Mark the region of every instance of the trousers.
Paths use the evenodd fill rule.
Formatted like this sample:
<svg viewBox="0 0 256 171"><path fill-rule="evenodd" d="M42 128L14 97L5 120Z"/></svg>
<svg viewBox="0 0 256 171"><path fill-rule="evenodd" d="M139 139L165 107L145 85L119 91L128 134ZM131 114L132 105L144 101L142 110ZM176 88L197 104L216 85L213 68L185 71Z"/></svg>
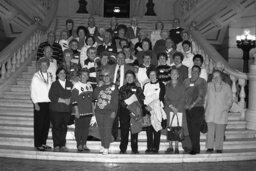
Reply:
<svg viewBox="0 0 256 171"><path fill-rule="evenodd" d="M147 143L147 148L148 150L152 150L159 151L160 139L161 134L161 130L157 132L158 131L155 131L152 125L147 127L146 127Z"/></svg>
<svg viewBox="0 0 256 171"><path fill-rule="evenodd" d="M187 115L187 119L189 134L191 141L192 145L192 149L191 150L197 153L200 153L200 126L204 118L204 107L194 107L191 109L186 111Z"/></svg>
<svg viewBox="0 0 256 171"><path fill-rule="evenodd" d="M62 112L50 111L50 115L52 126L52 130L53 146L55 147L60 146L58 147L62 147L66 145L66 141L67 127L70 117L70 112Z"/></svg>
<svg viewBox="0 0 256 171"><path fill-rule="evenodd" d="M89 132L89 127L92 115L87 115L89 116L84 116L78 119L76 117L75 122L75 137L77 144L77 148L80 145L86 145L87 140Z"/></svg>
<svg viewBox="0 0 256 171"><path fill-rule="evenodd" d="M217 124L209 122L207 123L208 129L206 143L206 148L209 149L213 149L215 147L216 150L223 150L223 145L225 129L226 125L224 124Z"/></svg>
<svg viewBox="0 0 256 171"><path fill-rule="evenodd" d="M34 109L34 147L39 147L46 144L46 143L48 136L50 124L50 120L49 103L47 102L45 103L38 103L40 110L39 111L35 110L35 106Z"/></svg>
<svg viewBox="0 0 256 171"><path fill-rule="evenodd" d="M121 107L120 108L120 116L119 114L120 122L121 136L120 149L123 153L124 152L127 150L128 141L130 126L130 111L125 108ZM138 133L134 134L131 134L131 145L132 151L137 152L138 150Z"/></svg>
<svg viewBox="0 0 256 171"><path fill-rule="evenodd" d="M112 128L114 120L115 119L110 117L111 113L112 112L107 112L105 113L96 113L96 118L98 125L100 135L101 139L101 144L103 147L108 149L110 146L111 141L112 143Z"/></svg>

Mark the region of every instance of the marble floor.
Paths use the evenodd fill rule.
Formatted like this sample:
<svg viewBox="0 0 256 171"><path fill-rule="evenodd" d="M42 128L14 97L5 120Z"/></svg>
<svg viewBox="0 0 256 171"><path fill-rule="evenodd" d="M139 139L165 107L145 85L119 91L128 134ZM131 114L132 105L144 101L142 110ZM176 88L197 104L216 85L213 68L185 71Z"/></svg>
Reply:
<svg viewBox="0 0 256 171"><path fill-rule="evenodd" d="M197 163L175 164L130 164L100 163L95 163L73 162L50 161L34 160L14 159L4 158L0 158L0 171L157 171L215 171L256 171L256 160L252 161L234 162L229 162L207 163Z"/></svg>

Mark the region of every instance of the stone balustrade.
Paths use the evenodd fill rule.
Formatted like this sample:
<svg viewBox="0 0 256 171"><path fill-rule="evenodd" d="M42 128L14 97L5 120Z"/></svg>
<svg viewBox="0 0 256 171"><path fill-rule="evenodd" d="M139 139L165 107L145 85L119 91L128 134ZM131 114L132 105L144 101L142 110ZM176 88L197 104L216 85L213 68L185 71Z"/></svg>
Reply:
<svg viewBox="0 0 256 171"><path fill-rule="evenodd" d="M35 31L23 44L20 48L16 49L13 50L12 53L8 54L11 55L6 57L2 60L0 60L1 72L0 80L4 80L7 78L11 77L11 74L15 72L16 72L17 68L19 68L21 64L25 61L38 46L41 41L42 34L43 33L39 31Z"/></svg>
<svg viewBox="0 0 256 171"><path fill-rule="evenodd" d="M55 30L56 24L56 13L58 5L59 0L37 0L43 3L42 5L46 7L45 10L47 10L45 13L47 14L42 22L36 22L32 25L30 25L28 29L21 34L10 44L0 53L0 96L7 89L9 84L13 83L22 71L36 55L37 48L41 42L45 40L44 38L48 31Z"/></svg>

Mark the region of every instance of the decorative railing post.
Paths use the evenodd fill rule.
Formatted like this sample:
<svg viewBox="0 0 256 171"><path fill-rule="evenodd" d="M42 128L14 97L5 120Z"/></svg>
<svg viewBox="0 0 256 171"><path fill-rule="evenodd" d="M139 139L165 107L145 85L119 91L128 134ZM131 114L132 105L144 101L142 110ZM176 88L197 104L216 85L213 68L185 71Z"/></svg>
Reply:
<svg viewBox="0 0 256 171"><path fill-rule="evenodd" d="M232 88L231 86L232 90L233 98L234 102L237 102L238 100L237 95L237 91L236 82L237 80L235 76L231 75L230 74L230 78L232 82Z"/></svg>
<svg viewBox="0 0 256 171"><path fill-rule="evenodd" d="M4 80L5 78L6 70L5 66L5 62L3 61L1 65L1 80Z"/></svg>
<svg viewBox="0 0 256 171"><path fill-rule="evenodd" d="M20 67L21 57L21 49L20 47L17 51L17 59L16 66L17 68Z"/></svg>
<svg viewBox="0 0 256 171"><path fill-rule="evenodd" d="M7 73L6 71L6 76L7 78L10 77L11 73L11 68L12 70L11 61L12 63L11 58L12 57L10 57L7 62L6 69Z"/></svg>
<svg viewBox="0 0 256 171"><path fill-rule="evenodd" d="M245 79L241 79L241 77L238 81L238 83L240 86L241 87L239 95L240 99L240 101L238 103L241 108L245 108L246 104L245 103L245 95L246 97L245 90L246 80Z"/></svg>
<svg viewBox="0 0 256 171"><path fill-rule="evenodd" d="M16 51L13 55L12 65L12 69L11 72L15 72L16 68L16 63L17 53Z"/></svg>

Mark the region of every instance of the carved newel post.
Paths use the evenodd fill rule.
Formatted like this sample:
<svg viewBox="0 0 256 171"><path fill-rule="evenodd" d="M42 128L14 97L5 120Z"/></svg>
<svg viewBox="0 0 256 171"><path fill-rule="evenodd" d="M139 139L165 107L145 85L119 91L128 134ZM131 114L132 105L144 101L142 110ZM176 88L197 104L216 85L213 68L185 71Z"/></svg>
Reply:
<svg viewBox="0 0 256 171"><path fill-rule="evenodd" d="M146 4L147 10L145 14L147 16L156 16L156 13L154 11L154 7L155 3L154 5L153 0L148 0L148 3Z"/></svg>
<svg viewBox="0 0 256 171"><path fill-rule="evenodd" d="M85 0L79 0L79 10L78 8L77 13L88 13L87 8L87 4L89 3Z"/></svg>

